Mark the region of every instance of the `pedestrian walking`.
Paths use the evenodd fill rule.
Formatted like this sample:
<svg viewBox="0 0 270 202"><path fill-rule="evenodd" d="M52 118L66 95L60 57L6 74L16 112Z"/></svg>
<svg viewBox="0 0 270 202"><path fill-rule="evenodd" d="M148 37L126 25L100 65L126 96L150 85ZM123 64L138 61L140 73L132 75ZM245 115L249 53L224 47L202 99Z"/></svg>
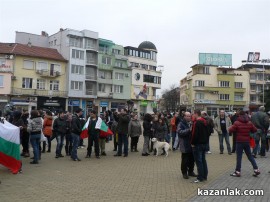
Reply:
<svg viewBox="0 0 270 202"><path fill-rule="evenodd" d="M133 114L131 119L129 123L128 130L128 135L129 135L131 139L131 143L130 150L132 152L138 152L137 146L139 139L140 135L142 134L142 130L140 122L138 119L138 115L137 114Z"/></svg>

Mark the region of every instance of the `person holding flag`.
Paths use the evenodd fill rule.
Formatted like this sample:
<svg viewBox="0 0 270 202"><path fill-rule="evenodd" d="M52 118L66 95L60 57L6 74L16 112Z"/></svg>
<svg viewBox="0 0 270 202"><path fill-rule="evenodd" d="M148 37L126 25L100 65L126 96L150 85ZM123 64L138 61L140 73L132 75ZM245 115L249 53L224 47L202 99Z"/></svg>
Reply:
<svg viewBox="0 0 270 202"><path fill-rule="evenodd" d="M95 110L91 110L90 112L90 116L86 124L88 124L88 145L86 158L90 158L91 156L93 143L94 143L95 151L96 158L99 159L100 157L99 145L100 127L102 123L102 120L99 116L98 118Z"/></svg>

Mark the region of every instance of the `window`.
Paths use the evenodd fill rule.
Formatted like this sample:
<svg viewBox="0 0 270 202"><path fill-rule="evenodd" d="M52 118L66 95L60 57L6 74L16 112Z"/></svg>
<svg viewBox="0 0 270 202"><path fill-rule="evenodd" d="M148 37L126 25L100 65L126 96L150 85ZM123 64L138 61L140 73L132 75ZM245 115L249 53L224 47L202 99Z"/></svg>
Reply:
<svg viewBox="0 0 270 202"><path fill-rule="evenodd" d="M57 80L53 81L50 81L50 90L57 91L59 90L59 81L55 81Z"/></svg>
<svg viewBox="0 0 270 202"><path fill-rule="evenodd" d="M31 89L32 87L32 85L33 81L32 83L33 79L31 78L23 78L22 83L22 88Z"/></svg>
<svg viewBox="0 0 270 202"><path fill-rule="evenodd" d="M99 71L98 74L99 78L104 79L105 79L105 72L103 71Z"/></svg>
<svg viewBox="0 0 270 202"><path fill-rule="evenodd" d="M80 38L70 37L69 40L69 46L78 47L80 47L81 49L82 45L82 39Z"/></svg>
<svg viewBox="0 0 270 202"><path fill-rule="evenodd" d="M118 55L120 55L120 50L116 49L112 49L112 53Z"/></svg>
<svg viewBox="0 0 270 202"><path fill-rule="evenodd" d="M114 93L123 93L123 86L117 85L115 85L114 88Z"/></svg>
<svg viewBox="0 0 270 202"><path fill-rule="evenodd" d="M147 70L148 69L148 65L144 64L141 64L141 68Z"/></svg>
<svg viewBox="0 0 270 202"><path fill-rule="evenodd" d="M105 92L105 84L99 84L98 87L98 91L101 92Z"/></svg>
<svg viewBox="0 0 270 202"><path fill-rule="evenodd" d="M72 58L78 59L82 59L83 61L84 57L84 51L73 49L72 50Z"/></svg>
<svg viewBox="0 0 270 202"><path fill-rule="evenodd" d="M156 96L156 89L153 88L153 96Z"/></svg>
<svg viewBox="0 0 270 202"><path fill-rule="evenodd" d="M115 79L119 80L123 80L124 78L124 73L117 73L116 71L115 75Z"/></svg>
<svg viewBox="0 0 270 202"><path fill-rule="evenodd" d="M219 81L219 87L229 87L230 82L228 81Z"/></svg>
<svg viewBox="0 0 270 202"><path fill-rule="evenodd" d="M56 40L57 42L56 38L54 41L54 45L56 45Z"/></svg>
<svg viewBox="0 0 270 202"><path fill-rule="evenodd" d="M0 87L3 87L4 85L3 86L4 82L4 75L0 75Z"/></svg>
<svg viewBox="0 0 270 202"><path fill-rule="evenodd" d="M26 60L24 60L24 69L34 69L34 61Z"/></svg>
<svg viewBox="0 0 270 202"><path fill-rule="evenodd" d="M209 67L204 67L203 70L203 74L210 74Z"/></svg>
<svg viewBox="0 0 270 202"><path fill-rule="evenodd" d="M86 49L90 48L91 49L95 49L96 47L96 45L95 40L91 39L85 39L85 47Z"/></svg>
<svg viewBox="0 0 270 202"><path fill-rule="evenodd" d="M243 101L243 94L237 93L235 93L234 98L235 101Z"/></svg>
<svg viewBox="0 0 270 202"><path fill-rule="evenodd" d="M229 100L230 98L229 99L229 94L219 94L219 100Z"/></svg>
<svg viewBox="0 0 270 202"><path fill-rule="evenodd" d="M253 91L257 90L256 89L256 85L250 85L250 89Z"/></svg>
<svg viewBox="0 0 270 202"><path fill-rule="evenodd" d="M105 64L110 65L111 63L111 58L109 57L102 57L102 63Z"/></svg>
<svg viewBox="0 0 270 202"><path fill-rule="evenodd" d="M71 68L71 73L74 74L84 74L84 66L76 65L72 65Z"/></svg>
<svg viewBox="0 0 270 202"><path fill-rule="evenodd" d="M250 74L250 79L252 80L256 80L256 74Z"/></svg>
<svg viewBox="0 0 270 202"><path fill-rule="evenodd" d="M43 79L37 79L37 89L41 90L45 90L45 80Z"/></svg>
<svg viewBox="0 0 270 202"><path fill-rule="evenodd" d="M255 95L250 95L250 101L252 102L256 102L257 100L257 96Z"/></svg>
<svg viewBox="0 0 270 202"><path fill-rule="evenodd" d="M77 81L71 81L71 89L74 90L82 90L83 84L83 82Z"/></svg>
<svg viewBox="0 0 270 202"><path fill-rule="evenodd" d="M203 80L196 80L195 82L195 86L200 87L204 87L205 85L205 81Z"/></svg>
<svg viewBox="0 0 270 202"><path fill-rule="evenodd" d="M204 99L204 93L195 93L195 99L197 100Z"/></svg>
<svg viewBox="0 0 270 202"><path fill-rule="evenodd" d="M116 61L115 64L116 67L123 67L123 63L119 61Z"/></svg>
<svg viewBox="0 0 270 202"><path fill-rule="evenodd" d="M101 45L103 44L99 45L99 51L104 53L108 53L109 51L109 47L105 45Z"/></svg>
<svg viewBox="0 0 270 202"><path fill-rule="evenodd" d="M4 58L0 58L0 66L7 64L6 63L6 59Z"/></svg>
<svg viewBox="0 0 270 202"><path fill-rule="evenodd" d="M263 74L257 74L257 80L258 80L262 81L263 79Z"/></svg>
<svg viewBox="0 0 270 202"><path fill-rule="evenodd" d="M243 88L242 85L244 83L240 82L235 82L235 88Z"/></svg>
<svg viewBox="0 0 270 202"><path fill-rule="evenodd" d="M38 62L37 65L37 70L46 70L47 72L48 68L48 63L46 62Z"/></svg>

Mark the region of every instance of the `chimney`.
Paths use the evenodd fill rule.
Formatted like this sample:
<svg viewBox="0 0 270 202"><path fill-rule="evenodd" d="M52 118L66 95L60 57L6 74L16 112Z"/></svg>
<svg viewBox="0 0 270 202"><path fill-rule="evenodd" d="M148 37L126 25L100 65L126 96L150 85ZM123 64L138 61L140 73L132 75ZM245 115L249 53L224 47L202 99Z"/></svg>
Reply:
<svg viewBox="0 0 270 202"><path fill-rule="evenodd" d="M48 33L46 31L42 31L41 34L41 36L48 37Z"/></svg>
<svg viewBox="0 0 270 202"><path fill-rule="evenodd" d="M61 33L63 31L65 30L62 28L60 28Z"/></svg>

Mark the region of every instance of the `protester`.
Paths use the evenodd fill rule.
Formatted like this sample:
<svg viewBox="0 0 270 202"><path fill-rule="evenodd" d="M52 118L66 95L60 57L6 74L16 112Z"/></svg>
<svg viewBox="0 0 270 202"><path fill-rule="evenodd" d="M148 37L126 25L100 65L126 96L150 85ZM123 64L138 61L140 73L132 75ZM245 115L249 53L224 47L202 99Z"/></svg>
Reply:
<svg viewBox="0 0 270 202"><path fill-rule="evenodd" d="M207 149L206 153L209 154L211 154L210 147L210 137L213 132L214 134L214 123L211 117L209 117L206 111L202 111L201 114L204 119L206 119L207 123L208 131L208 138Z"/></svg>
<svg viewBox="0 0 270 202"><path fill-rule="evenodd" d="M155 137L156 137L158 141L163 142L165 139L165 137L168 132L168 128L164 121L165 121L164 119L160 118L159 117L158 123L154 125L153 124L153 128L155 132ZM165 155L165 151L163 148L163 153L160 155ZM156 155L156 149L154 152L154 155Z"/></svg>
<svg viewBox="0 0 270 202"><path fill-rule="evenodd" d="M267 131L269 127L269 119L268 115L264 112L266 107L262 106L260 108L259 106L259 111L255 113L251 116L251 121L255 126L258 129L256 134L255 135L255 142L256 144L254 149L253 152L255 159L258 152L258 149L260 141L261 139L261 148L259 154L261 157L265 157L266 143L266 137Z"/></svg>
<svg viewBox="0 0 270 202"><path fill-rule="evenodd" d="M39 147L41 135L41 131L43 126L42 124L42 120L40 116L39 117L39 112L36 110L32 110L31 112L31 116L28 125L27 130L30 134L30 141L33 149L34 159L30 164L36 164L40 163L38 161L40 157L40 152Z"/></svg>
<svg viewBox="0 0 270 202"><path fill-rule="evenodd" d="M107 141L108 143L108 138L106 137L99 137L99 145L101 153L102 156L106 156L107 155L105 151L105 146ZM105 122L107 126L109 126L110 118L107 112L108 111L104 111L103 116L103 121Z"/></svg>
<svg viewBox="0 0 270 202"><path fill-rule="evenodd" d="M121 113L119 114L118 129L118 152L113 156L121 156L122 154L122 144L124 144L124 157L127 157L128 155L128 126L130 119L128 114L128 110L126 109L121 109Z"/></svg>
<svg viewBox="0 0 270 202"><path fill-rule="evenodd" d="M100 125L102 121L101 118L97 117L97 114L95 110L91 110L93 111L90 111L90 119L88 127L88 145L86 158L90 158L91 157L92 149L93 144L94 144L95 150L95 155L98 160L100 158L99 141L100 130L97 128L97 124L99 124Z"/></svg>
<svg viewBox="0 0 270 202"><path fill-rule="evenodd" d="M193 153L197 168L198 174L197 178L194 182L194 183L198 183L202 181L207 180L208 173L208 169L206 160L205 155L207 149L208 137L208 132L207 121L202 117L201 116L201 111L197 109L197 110L194 111L194 120L192 128L192 132L191 143Z"/></svg>
<svg viewBox="0 0 270 202"><path fill-rule="evenodd" d="M114 150L112 151L117 151L118 141L118 120L119 120L118 116L118 112L116 110L113 114L114 119L112 124L111 129L114 135L113 136Z"/></svg>
<svg viewBox="0 0 270 202"><path fill-rule="evenodd" d="M156 137L156 131L155 129L159 123L159 115L157 114L155 115L153 115L152 120L152 129L151 129L153 132L151 137L150 138L151 145L150 150L151 153L153 150L153 142L151 140ZM154 150L154 155L156 155L156 150Z"/></svg>
<svg viewBox="0 0 270 202"><path fill-rule="evenodd" d="M214 122L215 130L217 131L219 138L220 155L221 154L223 154L224 148L223 143L224 137L226 143L228 154L231 155L231 148L229 138L229 134L228 129L231 125L231 121L230 118L225 115L225 111L221 109L219 115L215 118Z"/></svg>
<svg viewBox="0 0 270 202"><path fill-rule="evenodd" d="M184 179L188 179L190 175L191 176L194 177L198 176L194 173L194 159L191 146L190 141L192 135L191 130L192 132L191 114L189 112L185 112L184 118L180 122L177 128L177 133L179 138L180 150L182 154L181 159L181 168L182 174Z"/></svg>
<svg viewBox="0 0 270 202"><path fill-rule="evenodd" d="M79 118L82 114L83 112L81 108L79 108L75 111L75 115L72 118L72 127L71 131L72 141L72 146L73 146L71 154L71 159L74 161L81 161L77 154L78 145L80 140L80 135L82 131L82 126Z"/></svg>
<svg viewBox="0 0 270 202"><path fill-rule="evenodd" d="M232 153L235 153L236 149L236 134L235 131L232 135L232 140L233 138L232 143L233 141L232 148ZM231 117L231 123L234 124L234 122L238 119L240 111L240 109L237 109L235 114Z"/></svg>
<svg viewBox="0 0 270 202"><path fill-rule="evenodd" d="M22 140L21 140L22 142L23 152L22 152L24 157L28 157L30 156L29 149L29 132L26 130L28 129L24 130L23 131L22 136ZM22 117L21 117L23 121L25 126L27 127L28 123L29 115L28 111L24 110L23 111Z"/></svg>
<svg viewBox="0 0 270 202"><path fill-rule="evenodd" d="M129 123L128 128L128 134L131 138L131 144L130 149L131 147L130 151L133 152L138 152L137 146L139 139L139 137L142 133L141 125L139 119L138 121L138 116L137 114L133 114L133 115Z"/></svg>
<svg viewBox="0 0 270 202"><path fill-rule="evenodd" d="M235 172L234 172L230 175L236 177L241 177L241 169L242 155L244 150L245 152L247 157L251 163L253 167L254 171L254 175L256 176L260 174L260 172L256 163L256 162L251 153L250 146L250 132L254 134L257 130L257 129L249 120L248 116L246 115L244 111L240 111L238 119L234 123L229 129L230 132L235 132L236 134L236 153L237 157L236 166Z"/></svg>
<svg viewBox="0 0 270 202"><path fill-rule="evenodd" d="M51 152L51 143L52 129L52 125L53 121L52 112L50 111L46 111L43 124L43 133L47 139L48 144L48 148L47 152ZM46 143L44 140L43 145L42 153L45 153L46 149Z"/></svg>
<svg viewBox="0 0 270 202"><path fill-rule="evenodd" d="M53 125L53 129L55 133L57 142L56 150L56 154L55 158L64 157L62 154L62 150L64 142L64 139L67 132L67 127L66 122L65 115L64 111L59 111L59 117L56 119L55 120Z"/></svg>
<svg viewBox="0 0 270 202"><path fill-rule="evenodd" d="M144 140L142 156L146 156L150 155L149 152L149 144L150 138L152 135L152 129L151 131L152 125L151 120L152 122L152 117L149 113L145 114L143 124L143 132Z"/></svg>
<svg viewBox="0 0 270 202"><path fill-rule="evenodd" d="M71 156L72 146L72 138L71 134L72 122L72 115L71 113L67 113L66 116L67 116L66 123L67 130L65 138L66 142L65 147L66 156Z"/></svg>
<svg viewBox="0 0 270 202"><path fill-rule="evenodd" d="M177 111L175 114L174 112L172 119L171 117L170 124L171 128L170 128L172 140L172 145L173 151L175 150L174 145L176 137L176 133L177 127L179 125L175 125L177 124L177 120L178 114Z"/></svg>

